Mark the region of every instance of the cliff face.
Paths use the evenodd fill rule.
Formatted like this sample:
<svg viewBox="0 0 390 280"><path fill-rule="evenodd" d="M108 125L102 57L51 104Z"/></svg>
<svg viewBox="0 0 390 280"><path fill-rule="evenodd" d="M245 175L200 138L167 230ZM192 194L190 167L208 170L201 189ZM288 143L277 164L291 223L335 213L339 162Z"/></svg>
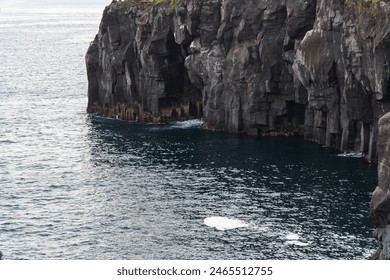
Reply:
<svg viewBox="0 0 390 280"><path fill-rule="evenodd" d="M371 217L376 227L377 227L374 234L375 238L379 241L379 247L377 252L371 257L374 259L383 259L390 260L390 112L380 119L379 124L378 151L378 160L379 182L378 186L373 194L371 204Z"/></svg>
<svg viewBox="0 0 390 280"><path fill-rule="evenodd" d="M307 33L298 50L293 68L296 75L308 91L308 105L306 113L306 136L328 146L333 146L343 150L351 149L365 153L371 159L375 158L376 154L377 124L380 117L390 110L389 102L390 86L388 63L390 59L389 38L389 6L383 2L379 5L375 5L357 1L323 0L318 5L315 25L313 29Z"/></svg>
<svg viewBox="0 0 390 280"><path fill-rule="evenodd" d="M295 79L292 68L296 49L306 32L313 27L315 16L316 1L287 1L190 0L181 2L174 12L163 6L144 7L128 2L114 2L105 10L100 30L87 55L89 86L89 100L88 111L130 120L149 121L167 121L179 118L198 117L204 115L205 127L216 130L254 134L283 133L303 133L307 95L306 89Z"/></svg>
<svg viewBox="0 0 390 280"><path fill-rule="evenodd" d="M200 117L202 116L201 91L192 84L189 80L188 72L184 65L186 54L185 46L176 43L174 35L174 26L172 13L168 8L133 5L129 2L114 2L105 9L98 34L88 50L86 57L89 85L88 98L89 96L88 111L125 120L144 122L160 122Z"/></svg>
<svg viewBox="0 0 390 280"><path fill-rule="evenodd" d="M377 228L376 237L380 243L380 248L373 258L390 259L390 253L390 174L390 114L380 120L378 137L378 120L390 110L390 6L386 1L376 5L366 1L334 0L181 0L174 11L163 5L149 6L134 0L122 2L115 1L105 9L99 33L91 44L86 57L89 85L88 111L125 120L144 122L162 122L203 117L205 128L215 130L256 135L300 134L324 145L342 150L352 150L365 153L369 159L376 159L378 138L379 185L373 196L371 207L371 216Z"/></svg>
<svg viewBox="0 0 390 280"><path fill-rule="evenodd" d="M306 32L312 28L315 16L316 1L248 1L227 0L223 1L194 1L197 12L192 12L194 6L183 6L179 8L182 16L178 16L176 22L176 32L181 34L180 38L184 38L188 41L192 41L190 54L186 59L186 66L189 71L191 80L203 92L204 116L205 126L209 129L236 132L244 132L250 134L288 133L299 132L303 133L305 109L307 101L307 92L294 78L292 67L296 49ZM202 15L199 19L193 16L195 14Z"/></svg>
<svg viewBox="0 0 390 280"><path fill-rule="evenodd" d="M152 6L137 4L131 0L122 2L113 2L104 12L100 30L86 56L89 82L89 98L88 111L123 119L144 122L158 122L203 117L206 129L258 135L299 134L325 145L343 150L353 150L363 152L371 159L376 158L377 120L390 109L388 99L390 90L389 7L384 1L379 6L346 0L182 0L173 11L163 5Z"/></svg>

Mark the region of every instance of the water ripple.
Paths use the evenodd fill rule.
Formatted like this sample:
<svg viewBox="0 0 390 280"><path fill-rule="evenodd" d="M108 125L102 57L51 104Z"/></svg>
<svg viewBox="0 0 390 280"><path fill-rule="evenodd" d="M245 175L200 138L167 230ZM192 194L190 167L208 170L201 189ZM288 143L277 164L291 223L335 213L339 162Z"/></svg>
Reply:
<svg viewBox="0 0 390 280"><path fill-rule="evenodd" d="M87 85L84 61L84 54L97 29L101 13L89 13L84 10L65 14L36 13L3 15L0 19L0 113L0 248L7 259L363 259L375 248L371 236L371 224L368 218L368 202L376 180L375 170L366 165L361 158L334 156L315 145L296 139L258 139L202 131L202 120L164 125L142 125L85 115ZM248 226L219 232L203 223L207 217L232 218L243 222Z"/></svg>

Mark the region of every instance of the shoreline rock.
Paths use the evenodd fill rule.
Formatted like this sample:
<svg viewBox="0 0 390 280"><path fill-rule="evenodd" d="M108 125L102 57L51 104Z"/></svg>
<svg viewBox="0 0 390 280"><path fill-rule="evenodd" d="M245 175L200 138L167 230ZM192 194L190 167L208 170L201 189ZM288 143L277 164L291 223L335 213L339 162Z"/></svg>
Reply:
<svg viewBox="0 0 390 280"><path fill-rule="evenodd" d="M374 236L379 243L379 247L376 253L370 259L374 259L390 260L390 112L380 119L379 123L378 152L378 186L372 195L370 216L373 221L376 228Z"/></svg>
<svg viewBox="0 0 390 280"><path fill-rule="evenodd" d="M366 154L369 161L376 161L377 123L380 117L390 111L389 94L390 90L390 9L388 3L382 2L376 13L376 6L364 6L369 12L362 15L356 14L355 7L342 0L263 0L259 1L217 0L181 0L174 11L165 5L141 5L129 0L121 2L112 2L104 11L99 32L89 49L86 58L89 85L88 94L88 112L130 121L159 123L197 118L204 118L205 129L253 135L298 134L323 145L343 151L350 150Z"/></svg>
<svg viewBox="0 0 390 280"><path fill-rule="evenodd" d="M163 122L183 120L202 117L202 111L201 92L190 83L187 70L184 66L184 55L185 51L182 46L175 43L172 12L164 7L149 7L136 4L132 6L125 2L114 2L104 10L99 32L91 44L86 56L87 69L89 85L88 94L88 112L125 120L141 122Z"/></svg>
<svg viewBox="0 0 390 280"><path fill-rule="evenodd" d="M364 154L369 162L379 161L379 183L371 203L371 216L376 227L375 236L381 246L372 259L390 259L390 139L390 67L390 5L387 0L376 4L367 1L321 0L182 0L173 11L165 5L144 6L129 0L121 2L114 1L104 11L99 32L88 51L86 57L89 86L88 93L88 112L120 119L139 122L168 122L203 117L205 129L252 135L301 135L324 146L344 151L352 151Z"/></svg>

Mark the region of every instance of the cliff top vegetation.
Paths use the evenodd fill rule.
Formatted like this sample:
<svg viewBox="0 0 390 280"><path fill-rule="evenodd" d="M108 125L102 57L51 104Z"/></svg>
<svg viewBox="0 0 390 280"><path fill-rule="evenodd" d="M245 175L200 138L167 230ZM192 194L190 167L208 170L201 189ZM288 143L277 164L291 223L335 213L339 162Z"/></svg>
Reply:
<svg viewBox="0 0 390 280"><path fill-rule="evenodd" d="M352 16L356 17L363 16L376 16L381 12L381 8L380 4L381 0L349 0L345 0L345 8L348 13ZM382 0L384 2L389 2L388 0L384 1Z"/></svg>
<svg viewBox="0 0 390 280"><path fill-rule="evenodd" d="M136 5L153 6L163 4L170 5L168 6L172 9L174 9L181 0L124 0L123 2L128 4L132 6Z"/></svg>
<svg viewBox="0 0 390 280"><path fill-rule="evenodd" d="M351 15L356 16L368 15L373 16L380 14L380 2L384 2L386 3L390 2L390 0L343 0L346 11ZM151 7L158 5L168 5L172 10L183 0L123 0L121 1L129 6L142 5L140 6ZM121 0L112 0L119 2Z"/></svg>

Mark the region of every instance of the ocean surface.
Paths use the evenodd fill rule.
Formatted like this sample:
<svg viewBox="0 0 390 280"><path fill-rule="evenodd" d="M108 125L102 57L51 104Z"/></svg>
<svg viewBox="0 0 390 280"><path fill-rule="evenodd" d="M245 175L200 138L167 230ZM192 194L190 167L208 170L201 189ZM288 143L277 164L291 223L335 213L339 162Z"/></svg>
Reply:
<svg viewBox="0 0 390 280"><path fill-rule="evenodd" d="M27 6L28 1L19 1L25 4L18 7L0 7L0 247L5 259L365 259L377 247L372 237L373 227L368 217L370 196L376 185L376 167L368 165L358 154L338 154L298 138L256 138L203 131L201 120L163 125L138 125L86 114L87 98L87 85L84 57L89 44L97 33L103 5L94 4L89 7L65 6Z"/></svg>

